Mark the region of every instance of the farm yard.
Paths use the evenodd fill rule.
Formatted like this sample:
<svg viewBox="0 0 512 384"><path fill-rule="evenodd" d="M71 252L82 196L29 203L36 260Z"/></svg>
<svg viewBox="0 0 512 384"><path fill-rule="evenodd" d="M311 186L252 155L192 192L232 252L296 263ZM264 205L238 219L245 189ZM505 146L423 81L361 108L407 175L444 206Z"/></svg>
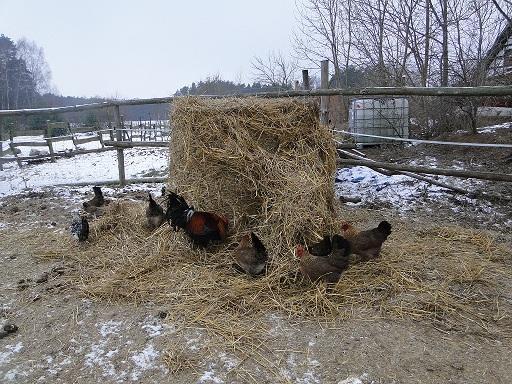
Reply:
<svg viewBox="0 0 512 384"><path fill-rule="evenodd" d="M239 239L235 235L251 224L255 217L239 218L229 213L234 226L226 244L205 250L193 248L182 232L175 232L166 224L152 233L143 226L148 191L161 203L161 183L103 186L104 196L112 201L103 216L90 220L91 232L88 242L78 243L68 234L72 216L90 196L95 180L117 180L116 151L106 151L18 167L15 161L3 165L0 210L1 261L6 277L0 289L3 319L20 327L18 331L1 339L0 376L5 382L188 382L211 383L229 382L356 383L427 382L508 382L512 371L507 354L510 349L511 269L510 257L512 212L508 200L463 195L404 175L385 176L363 166L338 167L326 184L314 185L316 193L336 192L334 226L343 218L362 228L374 227L381 219L392 223L393 229L380 258L363 264L354 259L333 291L301 279L291 245L280 240L267 225L260 223L257 230L272 247L273 269L263 277L242 276L231 268L232 252ZM182 128L174 134L174 152L166 148L130 148L123 150L127 178L159 176L176 175L166 183L169 189L176 181L198 203L201 192L186 182L204 183L222 167L230 172L250 164L243 158L213 150L194 160L210 162L206 168L182 159L202 145L192 140L191 148L179 146L190 132ZM374 160L440 167L456 166L507 172L510 150L472 148L459 151L436 149L429 145L387 145L358 150ZM219 115L202 114L201 105L181 103L184 112L174 118L179 127L210 126L220 143L205 136L199 139L222 144L223 122L246 128L262 117L253 110L244 118L243 108L234 122ZM511 195L508 183L437 177L461 188ZM479 142L508 142L512 131L508 124L480 129ZM303 191L290 191L283 201L274 201L294 212L285 199L317 204L317 197L306 184ZM326 225L309 220L312 213L299 211L286 225ZM299 103L287 116L273 115L271 107L263 114L275 124L283 124L301 108ZM240 144L240 155L270 144L258 141L256 148L240 136L233 139ZM282 182L295 183L308 166L298 163ZM215 201L202 203L207 209L224 203L211 184L207 192ZM277 156L266 172L278 172L287 162ZM239 188L238 180L223 178L220 188ZM248 172L256 178L258 165L263 158L254 157ZM267 181L263 178L253 181L264 196ZM361 202L344 202L346 197L358 197ZM234 213L246 208L240 206L232 205ZM460 134L459 140L467 141L470 135ZM73 181L83 186L65 186ZM457 134L445 140L457 141ZM313 173L307 176L315 184Z"/></svg>
<svg viewBox="0 0 512 384"><path fill-rule="evenodd" d="M0 2L0 341L0 383L84 383L309 384L512 383L512 1L413 0L283 0L192 2L168 1L114 3L97 0L54 3L27 0Z"/></svg>

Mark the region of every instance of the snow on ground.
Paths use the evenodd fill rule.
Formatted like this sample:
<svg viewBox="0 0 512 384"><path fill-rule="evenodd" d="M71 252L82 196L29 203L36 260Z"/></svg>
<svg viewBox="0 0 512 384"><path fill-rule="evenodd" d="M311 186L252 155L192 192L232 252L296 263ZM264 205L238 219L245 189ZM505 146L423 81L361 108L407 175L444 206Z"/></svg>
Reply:
<svg viewBox="0 0 512 384"><path fill-rule="evenodd" d="M20 169L15 162L4 164L4 170L0 172L0 197L19 193L25 190L41 187L53 186L59 184L82 182L88 182L118 180L118 172L116 151L108 151L108 152L79 155L71 158L58 158L55 163L47 162L37 164L25 165ZM168 150L164 148L133 148L125 150L125 170L127 178L139 177L147 173L165 174L168 164Z"/></svg>
<svg viewBox="0 0 512 384"><path fill-rule="evenodd" d="M507 129L512 127L512 122L508 122L504 123L495 125L478 128L478 132L481 133L493 133L500 129Z"/></svg>
<svg viewBox="0 0 512 384"><path fill-rule="evenodd" d="M467 196L457 195L457 199L461 204L453 204L453 195L447 189L403 175L385 176L369 168L361 166L338 169L336 180L335 189L338 196L355 197L361 198L361 203L346 203L350 205L364 205L369 203L376 205L389 206L401 213L405 213L419 209L427 211L431 211L436 209L432 202L444 203L455 213L460 212L462 206L468 206L492 222L497 218L505 218L506 213L484 200L473 199ZM475 191L483 188L482 181L471 179L459 179L440 176L435 179L469 191ZM435 158L428 158L426 164L435 167ZM458 164L454 163L456 169ZM410 164L418 163L414 161ZM494 224L499 226L502 224Z"/></svg>
<svg viewBox="0 0 512 384"><path fill-rule="evenodd" d="M407 211L413 209L415 204L421 199L428 195L432 198L438 197L444 194L445 189L421 181L412 179L404 175L386 176L376 172L369 168L361 166L339 169L337 173L336 182L336 191L339 196L360 197L363 203L370 200L377 200L389 202L393 206L402 211Z"/></svg>
<svg viewBox="0 0 512 384"><path fill-rule="evenodd" d="M477 128L478 133L494 133L498 130L503 129L507 129L512 128L512 122L507 122L503 123L494 125L481 127ZM455 133L460 135L464 135L468 133L468 131L466 130L458 130L453 133Z"/></svg>

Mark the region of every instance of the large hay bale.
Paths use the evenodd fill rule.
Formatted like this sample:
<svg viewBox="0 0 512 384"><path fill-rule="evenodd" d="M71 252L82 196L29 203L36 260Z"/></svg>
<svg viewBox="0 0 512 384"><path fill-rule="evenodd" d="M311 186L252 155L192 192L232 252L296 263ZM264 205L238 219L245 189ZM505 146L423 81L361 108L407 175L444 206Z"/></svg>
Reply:
<svg viewBox="0 0 512 384"><path fill-rule="evenodd" d="M238 99L220 99L180 98L175 101L171 114L172 127L170 155L170 180L189 202L199 209L220 212L226 215L234 225L234 234L250 229L258 232L274 256L288 251L303 237L311 239L331 230L334 222L334 199L335 149L332 133L318 122L318 108L316 104L302 99L279 99L272 100L256 98Z"/></svg>

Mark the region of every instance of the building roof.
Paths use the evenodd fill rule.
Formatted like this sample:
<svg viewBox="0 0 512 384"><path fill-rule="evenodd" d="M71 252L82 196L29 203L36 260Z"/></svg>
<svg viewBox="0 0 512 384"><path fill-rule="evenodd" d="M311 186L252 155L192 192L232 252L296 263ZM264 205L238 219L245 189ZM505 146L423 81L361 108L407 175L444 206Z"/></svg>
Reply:
<svg viewBox="0 0 512 384"><path fill-rule="evenodd" d="M501 51L507 44L508 40L512 37L512 25L510 22L498 36L493 44L487 53L482 60L482 67L485 71L489 70L490 66L497 56Z"/></svg>

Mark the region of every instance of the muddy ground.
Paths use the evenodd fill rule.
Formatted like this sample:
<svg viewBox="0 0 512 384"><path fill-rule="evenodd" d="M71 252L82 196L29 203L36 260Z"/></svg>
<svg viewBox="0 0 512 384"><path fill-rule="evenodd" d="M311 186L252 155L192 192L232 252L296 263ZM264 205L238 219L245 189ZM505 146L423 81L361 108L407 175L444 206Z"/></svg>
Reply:
<svg viewBox="0 0 512 384"><path fill-rule="evenodd" d="M76 267L65 260L43 261L26 251L31 246L23 243L20 247L0 245L0 324L13 323L19 327L18 331L0 339L0 383L92 383L100 381L107 383L131 382L144 383L430 383L512 383L512 338L503 336L506 330L497 334L476 333L468 329L444 330L431 321L378 316L373 309L368 309L368 321L363 313L350 319L323 324L311 319L291 320L278 313L269 313L267 321L271 329L257 358L216 344L202 328L184 328L171 308L149 302L138 305L120 302L111 303L84 297L76 286L70 285L66 277L68 269ZM90 194L85 195L83 189L67 190L49 188L42 191L7 197L0 199L0 234L5 238L21 229L51 228L65 232L69 226L71 214ZM470 228L489 229L499 242L509 247L512 243L510 228L496 226L489 228L481 213L469 208L460 215L456 215L445 200L432 207L436 214L419 209L404 215L392 207L382 205L345 207L348 211L365 209L371 214L375 212L391 221L399 218L413 226L420 224L458 224ZM506 154L488 154L479 157L466 150L451 152L441 149L434 153L440 164L450 165L457 161L491 170L507 171L510 161ZM363 150L372 158L402 161L409 157L424 158L432 155L431 149L394 146L383 151L376 148ZM106 189L106 194L113 198L145 199L146 190L122 189ZM510 210L510 205L501 201L489 202L498 210ZM494 190L510 194L510 186L500 183ZM509 291L505 299L512 306L512 295ZM161 185L143 186L157 191ZM504 282L512 288L512 280ZM505 311L500 316L511 316Z"/></svg>

